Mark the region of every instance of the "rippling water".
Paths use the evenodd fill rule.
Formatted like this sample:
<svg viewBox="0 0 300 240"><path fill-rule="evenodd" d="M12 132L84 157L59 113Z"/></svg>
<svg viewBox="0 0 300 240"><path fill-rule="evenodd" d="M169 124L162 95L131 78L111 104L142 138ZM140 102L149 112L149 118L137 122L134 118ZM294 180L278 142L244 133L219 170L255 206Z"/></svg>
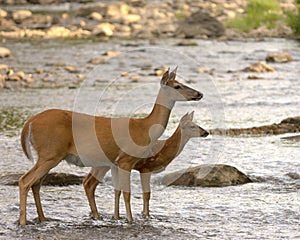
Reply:
<svg viewBox="0 0 300 240"><path fill-rule="evenodd" d="M204 93L204 99L196 103L177 103L172 113L168 128L163 137L169 136L176 126L180 117L187 111L195 110L196 121L204 128L223 127L250 127L278 122L287 117L300 115L300 81L299 77L300 45L298 41L271 39L263 42L232 42L198 41L198 47L175 47L173 41L162 41L156 46L150 46L144 41L139 48L123 46L121 42L109 43L77 42L73 45L68 42L45 42L37 44L8 42L6 47L13 48L18 67L29 71L35 68L42 67L49 62L61 61L74 66L88 76L81 88L73 89L66 87L2 91L0 95L1 113L7 121L0 124L0 147L2 158L0 165L0 174L27 171L33 164L23 156L19 142L19 132L23 121L29 116L48 108L76 109L81 111L107 115L145 114L150 111L158 89L158 77L149 75L153 68L163 65L174 67L179 64L178 79L187 82ZM54 220L40 224L35 224L36 209L30 192L28 202L28 215L29 225L25 227L18 227L18 187L0 185L0 211L1 215L0 238L7 239L97 239L101 238L132 239L288 239L300 239L300 193L300 180L289 178L288 173L300 173L299 150L299 142L280 139L287 134L278 136L242 137L227 137L211 136L205 139L194 139L189 142L183 152L165 171L153 176L153 191L150 207L152 217L146 220L141 217L142 201L138 175L135 171L132 177L133 187L132 205L135 221L132 225L123 220L115 221L110 220L113 212L113 190L109 173L97 190L96 201L104 220L94 221L90 219L88 205L82 186L53 187L49 186L42 187L42 202L46 216ZM223 163L235 166L253 179L254 183L234 187L212 188L165 187L160 184L160 180L165 173L205 163ZM264 78L259 80L247 80L249 74L239 71L250 64L263 61L268 52L287 50L292 54L294 61L286 64L271 64L278 70L273 73L256 74ZM93 70L85 68L89 59L100 55L107 50L123 51L124 54ZM90 169L82 169L62 163L52 171L85 175ZM139 74L143 77L140 82L134 83L125 77L119 78L119 73L129 70L129 75ZM205 69L204 73L195 73L197 68ZM124 205L121 205L121 215L125 216ZM33 64L28 64L29 59L34 59Z"/></svg>

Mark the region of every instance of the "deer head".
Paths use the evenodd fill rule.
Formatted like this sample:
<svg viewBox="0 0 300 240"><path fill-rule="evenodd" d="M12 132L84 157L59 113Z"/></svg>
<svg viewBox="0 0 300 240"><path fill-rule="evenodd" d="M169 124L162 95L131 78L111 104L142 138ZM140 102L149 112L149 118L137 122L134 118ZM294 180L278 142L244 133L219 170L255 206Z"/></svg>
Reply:
<svg viewBox="0 0 300 240"><path fill-rule="evenodd" d="M192 113L187 113L181 118L180 122L180 126L182 131L182 135L189 137L187 138L200 137L205 137L209 135L209 133L205 130L192 121L194 120L193 119L194 111L190 112Z"/></svg>
<svg viewBox="0 0 300 240"><path fill-rule="evenodd" d="M165 94L173 100L176 101L192 101L190 100L199 101L203 96L203 94L198 91L191 88L175 80L176 76L177 66L170 74L169 72L169 68L163 75L161 81L161 87L165 92Z"/></svg>

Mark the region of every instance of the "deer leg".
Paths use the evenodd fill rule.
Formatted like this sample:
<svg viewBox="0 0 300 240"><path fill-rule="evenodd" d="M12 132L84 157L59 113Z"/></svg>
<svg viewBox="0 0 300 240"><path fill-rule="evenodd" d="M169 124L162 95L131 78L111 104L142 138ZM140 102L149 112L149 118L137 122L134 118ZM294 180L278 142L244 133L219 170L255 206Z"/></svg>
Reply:
<svg viewBox="0 0 300 240"><path fill-rule="evenodd" d="M96 188L99 183L104 177L106 173L110 168L111 167L94 167L87 176L84 180L83 183L86 195L88 199L92 214L92 218L95 219L99 219L100 217L97 208L95 200L95 192Z"/></svg>
<svg viewBox="0 0 300 240"><path fill-rule="evenodd" d="M143 195L143 209L142 213L144 217L148 217L150 216L149 209L149 204L151 192L150 182L151 178L151 172L149 173L140 173L140 178L142 187Z"/></svg>
<svg viewBox="0 0 300 240"><path fill-rule="evenodd" d="M119 168L118 171L119 181L120 191L122 191L126 209L127 218L129 222L131 222L133 221L131 209L130 200L130 194L131 196L130 189L130 171Z"/></svg>
<svg viewBox="0 0 300 240"><path fill-rule="evenodd" d="M20 225L26 225L26 209L27 199L28 193L31 187L36 183L44 176L48 173L49 170L58 164L61 160L52 159L46 160L48 161L43 161L43 164L40 164L41 160L39 159L35 166L22 176L19 180L20 205L20 216L19 221ZM41 208L41 204L40 206L36 205L37 209ZM34 189L39 191L39 188ZM40 204L40 201L38 201L38 204ZM37 200L39 200L38 197Z"/></svg>
<svg viewBox="0 0 300 240"><path fill-rule="evenodd" d="M39 180L31 187L32 189L33 194L35 202L38 215L39 221L41 222L46 221L46 219L44 215L41 203L40 196L40 190L42 183L46 177L47 175L47 174Z"/></svg>
<svg viewBox="0 0 300 240"><path fill-rule="evenodd" d="M121 192L120 190L116 190L115 188L115 203L114 214L113 218L114 220L118 220L120 219L119 208L119 204Z"/></svg>
<svg viewBox="0 0 300 240"><path fill-rule="evenodd" d="M118 167L114 165L111 168L112 180L113 186L115 190L115 197L114 210L114 214L113 218L114 220L118 220L120 219L119 210L119 203L121 192L120 188L119 175Z"/></svg>
<svg viewBox="0 0 300 240"><path fill-rule="evenodd" d="M149 204L151 193L152 192L143 192L143 211L142 213L144 217L150 217Z"/></svg>

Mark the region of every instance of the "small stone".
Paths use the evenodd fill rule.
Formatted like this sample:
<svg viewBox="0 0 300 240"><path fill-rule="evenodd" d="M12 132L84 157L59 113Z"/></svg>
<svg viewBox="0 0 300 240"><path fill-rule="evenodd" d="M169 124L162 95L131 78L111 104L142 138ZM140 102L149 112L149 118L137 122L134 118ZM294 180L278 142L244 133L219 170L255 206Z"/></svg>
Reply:
<svg viewBox="0 0 300 240"><path fill-rule="evenodd" d="M107 63L107 58L106 57L102 57L98 58L96 57L91 59L87 62L89 63L97 65L99 64L103 64Z"/></svg>
<svg viewBox="0 0 300 240"><path fill-rule="evenodd" d="M290 53L286 52L278 52L274 53L269 53L266 58L266 61L269 62L283 63L290 62L292 61L292 57L291 57Z"/></svg>
<svg viewBox="0 0 300 240"><path fill-rule="evenodd" d="M6 80L8 81L12 81L16 82L21 80L20 77L14 74L13 75L9 75Z"/></svg>
<svg viewBox="0 0 300 240"><path fill-rule="evenodd" d="M132 75L134 76L130 76L130 80L133 82L139 82L141 80L141 76L137 75Z"/></svg>
<svg viewBox="0 0 300 240"><path fill-rule="evenodd" d="M15 74L22 80L25 78L25 73L22 71L20 71Z"/></svg>
<svg viewBox="0 0 300 240"><path fill-rule="evenodd" d="M9 49L2 47L0 47L0 58L3 58L11 56L11 51Z"/></svg>
<svg viewBox="0 0 300 240"><path fill-rule="evenodd" d="M209 73L212 71L210 69L204 68L200 68L196 69L196 72L199 73Z"/></svg>
<svg viewBox="0 0 300 240"><path fill-rule="evenodd" d="M136 14L127 14L129 15L124 15L122 18L123 23L126 24L135 23L141 20L141 16Z"/></svg>
<svg viewBox="0 0 300 240"><path fill-rule="evenodd" d="M52 38L62 37L66 37L70 36L70 30L64 27L60 26L53 26L47 31L46 35L47 37Z"/></svg>
<svg viewBox="0 0 300 240"><path fill-rule="evenodd" d="M34 71L38 74L41 74L45 71L42 69L37 69Z"/></svg>
<svg viewBox="0 0 300 240"><path fill-rule="evenodd" d="M243 71L248 72L275 72L276 70L272 67L263 62L259 62L257 63L245 68Z"/></svg>
<svg viewBox="0 0 300 240"><path fill-rule="evenodd" d="M115 57L120 55L122 53L118 52L112 51L108 51L102 54L104 56L111 57Z"/></svg>
<svg viewBox="0 0 300 240"><path fill-rule="evenodd" d="M73 66L66 66L65 69L66 70L71 73L76 73L79 71Z"/></svg>
<svg viewBox="0 0 300 240"><path fill-rule="evenodd" d="M34 82L35 82L35 80L32 75L33 74L28 74L30 75L26 76L25 81L30 84Z"/></svg>
<svg viewBox="0 0 300 240"><path fill-rule="evenodd" d="M12 15L12 16L15 21L19 21L18 22L23 20L32 16L32 12L28 10L17 10L13 12Z"/></svg>
<svg viewBox="0 0 300 240"><path fill-rule="evenodd" d="M110 23L103 23L96 25L94 29L92 30L92 34L95 36L105 36L109 37L113 35L114 34L115 26Z"/></svg>
<svg viewBox="0 0 300 240"><path fill-rule="evenodd" d="M84 79L85 77L85 75L83 74L78 74L75 76L79 79Z"/></svg>
<svg viewBox="0 0 300 240"><path fill-rule="evenodd" d="M251 80L263 79L263 77L255 75L248 75L248 77L247 78Z"/></svg>
<svg viewBox="0 0 300 240"><path fill-rule="evenodd" d="M4 71L8 71L9 70L9 66L5 64L0 64L0 71L3 70Z"/></svg>
<svg viewBox="0 0 300 240"><path fill-rule="evenodd" d="M0 9L0 18L5 18L7 16L7 12L2 9Z"/></svg>
<svg viewBox="0 0 300 240"><path fill-rule="evenodd" d="M103 16L99 13L98 12L94 12L90 14L89 17L91 19L97 21L102 21L103 20Z"/></svg>
<svg viewBox="0 0 300 240"><path fill-rule="evenodd" d="M117 4L112 4L108 6L106 14L107 14L107 16L115 18L119 18L121 16L127 15L129 11L129 6L125 3L119 3Z"/></svg>

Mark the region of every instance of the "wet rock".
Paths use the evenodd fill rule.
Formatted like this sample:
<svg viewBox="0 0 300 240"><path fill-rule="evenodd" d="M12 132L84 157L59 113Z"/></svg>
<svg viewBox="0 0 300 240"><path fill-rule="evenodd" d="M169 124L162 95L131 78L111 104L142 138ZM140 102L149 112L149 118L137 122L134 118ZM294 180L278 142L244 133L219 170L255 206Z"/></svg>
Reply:
<svg viewBox="0 0 300 240"><path fill-rule="evenodd" d="M133 23L135 23L141 20L141 16L136 14L127 14L129 15L125 15L121 17L122 21L122 23L127 25Z"/></svg>
<svg viewBox="0 0 300 240"><path fill-rule="evenodd" d="M300 174L299 174L295 172L292 172L285 174L292 179L295 180L299 180L300 178Z"/></svg>
<svg viewBox="0 0 300 240"><path fill-rule="evenodd" d="M251 74L253 75L248 75L248 77L247 78L251 80L254 80L263 79L263 77L256 75L255 75Z"/></svg>
<svg viewBox="0 0 300 240"><path fill-rule="evenodd" d="M65 70L71 73L78 73L79 71L73 66L67 66L66 65Z"/></svg>
<svg viewBox="0 0 300 240"><path fill-rule="evenodd" d="M293 117L287 118L283 120L278 124L274 123L274 124L248 128L242 128L220 129L215 129L209 130L210 134L214 135L228 135L232 136L239 135L267 135L272 134L276 135L280 134L291 133L300 132L300 116L296 116L298 117Z"/></svg>
<svg viewBox="0 0 300 240"><path fill-rule="evenodd" d="M5 18L7 16L7 12L5 10L1 9L0 10L0 18Z"/></svg>
<svg viewBox="0 0 300 240"><path fill-rule="evenodd" d="M127 15L129 12L129 7L126 3L122 2L115 4L113 4L109 5L107 9L106 15L113 18L118 19L122 17L123 16Z"/></svg>
<svg viewBox="0 0 300 240"><path fill-rule="evenodd" d="M107 23L103 23L96 25L92 31L92 35L97 36L105 36L110 37L114 34L115 26L113 24L106 22Z"/></svg>
<svg viewBox="0 0 300 240"><path fill-rule="evenodd" d="M2 47L0 47L0 58L4 58L12 56L11 55L11 51L9 49Z"/></svg>
<svg viewBox="0 0 300 240"><path fill-rule="evenodd" d="M292 57L290 53L286 52L276 52L274 53L270 53L266 56L266 60L267 62L271 62L284 63L292 61Z"/></svg>
<svg viewBox="0 0 300 240"><path fill-rule="evenodd" d="M186 38L213 38L220 37L225 33L225 29L222 23L207 13L200 10L194 13L183 21L179 23L179 26L175 34L176 36L180 36Z"/></svg>
<svg viewBox="0 0 300 240"><path fill-rule="evenodd" d="M103 19L103 17L100 13L96 12L92 12L89 16L90 19L98 21L102 21Z"/></svg>
<svg viewBox="0 0 300 240"><path fill-rule="evenodd" d="M7 71L9 70L9 66L5 64L0 64L0 71L8 72Z"/></svg>
<svg viewBox="0 0 300 240"><path fill-rule="evenodd" d="M221 187L237 185L244 184L252 182L250 178L236 168L228 165L218 164L206 164L190 168L165 175L162 180L163 184L168 186L172 185L183 186L191 186L212 187Z"/></svg>
<svg viewBox="0 0 300 240"><path fill-rule="evenodd" d="M43 185L59 186L63 186L81 184L84 178L83 176L78 176L73 174L61 173L52 173L48 174L43 183ZM11 174L8 174L0 176L0 184L5 185L10 185L17 186L19 178L24 174L22 173L15 173Z"/></svg>
<svg viewBox="0 0 300 240"><path fill-rule="evenodd" d="M52 25L53 17L52 17L48 15L35 14L28 18L22 21L22 26L31 29L43 29L48 28Z"/></svg>
<svg viewBox="0 0 300 240"><path fill-rule="evenodd" d="M15 10L17 11L13 11L12 16L13 20L17 23L19 23L23 20L32 16L32 12L28 10Z"/></svg>
<svg viewBox="0 0 300 240"><path fill-rule="evenodd" d="M263 72L275 72L276 70L272 67L263 62L259 62L255 64L253 64L250 66L247 67L242 71L247 72L260 72L258 73Z"/></svg>

